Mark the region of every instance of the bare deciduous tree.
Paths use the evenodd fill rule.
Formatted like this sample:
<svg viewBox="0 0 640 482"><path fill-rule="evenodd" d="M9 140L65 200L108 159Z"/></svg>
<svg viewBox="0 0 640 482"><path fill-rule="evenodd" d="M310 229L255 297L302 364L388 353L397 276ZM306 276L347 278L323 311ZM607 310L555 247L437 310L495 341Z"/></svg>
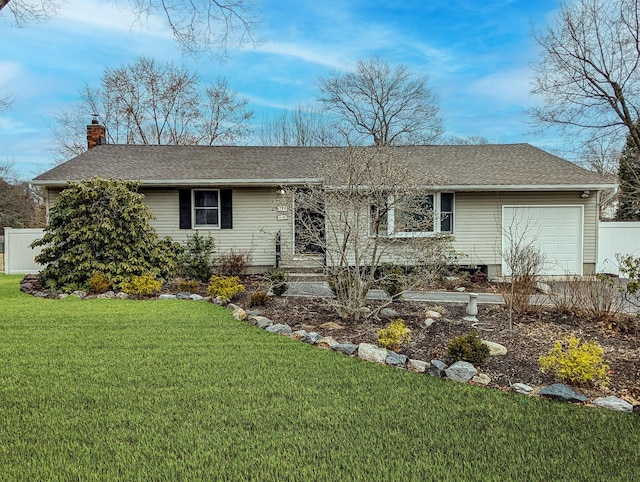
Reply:
<svg viewBox="0 0 640 482"><path fill-rule="evenodd" d="M442 124L439 114L438 99L428 87L428 77L412 75L406 66L400 65L394 68L379 57L366 61L358 61L355 70L347 73L333 72L326 78L321 78L319 85L321 93L320 101L327 110L336 116L337 126L350 143L372 143L377 146L383 146L407 144L431 144L442 134Z"/></svg>
<svg viewBox="0 0 640 482"><path fill-rule="evenodd" d="M287 111L273 119L265 117L259 129L258 133L261 145L274 146L333 146L341 144L340 140L336 135L335 129L331 127L330 122L326 115L313 105L304 105L300 104L293 111Z"/></svg>
<svg viewBox="0 0 640 482"><path fill-rule="evenodd" d="M0 227L12 227L17 228L36 227L40 227L44 226L45 217L44 212L44 206L37 192L32 190L28 183L18 179L10 162L0 163Z"/></svg>
<svg viewBox="0 0 640 482"><path fill-rule="evenodd" d="M229 88L225 79L220 79L201 90L197 74L170 64L158 64L153 59L139 58L135 64L127 65L114 69L105 68L100 87L94 88L86 85L82 93L82 100L69 110L58 113L53 131L57 144L55 150L61 160L65 160L84 151L86 147L86 133L83 128L89 113L97 114L107 129L108 143L133 144L211 145L216 144L231 144L246 134L249 119L254 115L247 107L248 101Z"/></svg>
<svg viewBox="0 0 640 482"><path fill-rule="evenodd" d="M452 254L447 236L433 236L437 220L434 212L433 197L427 191L434 181L422 176L408 165L404 153L392 147L348 147L328 150L330 157L319 167L319 181L289 192L295 216L295 232L296 251L322 254L328 270L330 284L337 297L327 300L340 316L359 320L376 313L367 307L366 296L371 288L383 286L387 280L397 282L398 270L388 270L381 275L381 268L385 262L392 262L398 267L412 267L412 274L418 279L422 273L420 268L427 269L448 264L446 257ZM391 296L395 300L411 287L410 277L403 277L404 286Z"/></svg>
<svg viewBox="0 0 640 482"><path fill-rule="evenodd" d="M221 58L227 57L229 47L234 46L238 47L251 43L256 43L254 35L259 22L259 10L254 0L191 0L187 2L180 1L148 0L110 0L115 5L132 11L140 23L154 13L165 17L175 40L185 52L193 53L208 52ZM19 27L31 22L44 22L57 15L65 0L0 0L0 11L6 8L15 25Z"/></svg>
<svg viewBox="0 0 640 482"><path fill-rule="evenodd" d="M594 139L612 136L621 146L626 135L630 135L633 143L640 148L640 130L637 125L640 113L640 0L576 0L562 5L553 23L542 32L535 32L534 37L542 49L540 62L534 66L533 93L542 96L542 104L530 110L535 124L541 128L556 127L573 136L579 134Z"/></svg>

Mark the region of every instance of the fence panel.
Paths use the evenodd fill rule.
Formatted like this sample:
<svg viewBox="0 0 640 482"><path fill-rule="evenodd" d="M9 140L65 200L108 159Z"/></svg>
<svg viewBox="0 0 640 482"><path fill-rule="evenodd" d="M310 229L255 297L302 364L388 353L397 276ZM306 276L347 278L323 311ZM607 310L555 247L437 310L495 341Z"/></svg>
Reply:
<svg viewBox="0 0 640 482"><path fill-rule="evenodd" d="M640 222L601 222L599 225L598 250L598 259L597 272L602 272L621 275L617 264L616 255L619 253L632 255L636 257L640 257Z"/></svg>
<svg viewBox="0 0 640 482"><path fill-rule="evenodd" d="M35 262L35 257L40 254L41 248L29 248L30 244L35 240L43 236L43 229L26 229L4 228L5 237L4 242L4 270L5 274L15 274L36 273L40 271L41 266Z"/></svg>

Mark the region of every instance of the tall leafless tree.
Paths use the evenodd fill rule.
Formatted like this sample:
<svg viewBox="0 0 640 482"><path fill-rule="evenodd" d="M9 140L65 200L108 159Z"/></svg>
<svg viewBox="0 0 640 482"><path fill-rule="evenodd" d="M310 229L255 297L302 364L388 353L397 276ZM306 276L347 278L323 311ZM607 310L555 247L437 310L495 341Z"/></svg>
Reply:
<svg viewBox="0 0 640 482"><path fill-rule="evenodd" d="M57 114L53 132L56 143L55 151L59 160L65 160L86 150L84 125L87 121L87 112L96 114L107 129L107 142L121 144L154 144L195 145L232 144L245 135L248 129L248 122L253 114L247 107L247 99L239 98L237 92L229 88L225 80L221 79L201 89L197 74L171 64L159 64L151 59L142 57L132 64L113 69L105 69L99 87L85 86L81 94L83 100L70 109Z"/></svg>
<svg viewBox="0 0 640 482"><path fill-rule="evenodd" d="M113 4L121 8L126 8L133 12L138 22L143 22L151 15L162 15L166 20L175 40L185 52L194 53L207 52L221 58L227 57L229 48L256 43L255 31L259 23L260 13L256 0L196 0L182 1L150 0L110 0ZM16 26L20 27L31 22L44 22L57 15L61 7L69 0L0 0L0 11L6 9Z"/></svg>
<svg viewBox="0 0 640 482"><path fill-rule="evenodd" d="M343 135L348 138L350 143L370 143L379 146L410 144L431 144L443 133L441 118L439 116L438 98L428 86L428 77L413 75L404 64L394 68L381 58L375 57L369 60L357 62L355 70L347 73L333 71L328 77L320 79L319 84L321 95L319 99L325 108L336 116L337 126Z"/></svg>
<svg viewBox="0 0 640 482"><path fill-rule="evenodd" d="M286 111L275 118L265 117L257 130L261 145L274 146L331 146L339 145L341 141L332 127L328 118L316 105L306 105L300 104L291 111Z"/></svg>
<svg viewBox="0 0 640 482"><path fill-rule="evenodd" d="M640 149L640 130L637 125L640 114L640 0L574 0L562 5L555 19L544 31L533 32L535 39L542 48L541 60L534 66L533 93L538 94L542 97L541 105L530 110L535 125L541 128L557 127L569 135L581 135L590 140L614 136L621 147L627 134L631 137L633 143Z"/></svg>

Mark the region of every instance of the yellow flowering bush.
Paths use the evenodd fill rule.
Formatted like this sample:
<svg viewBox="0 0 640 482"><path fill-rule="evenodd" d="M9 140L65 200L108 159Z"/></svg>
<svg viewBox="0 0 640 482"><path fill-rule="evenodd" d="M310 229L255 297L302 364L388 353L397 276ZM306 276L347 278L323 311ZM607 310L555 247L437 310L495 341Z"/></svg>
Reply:
<svg viewBox="0 0 640 482"><path fill-rule="evenodd" d="M603 348L595 341L581 342L580 338L571 335L567 338L556 342L547 355L539 357L538 362L543 373L550 371L560 380L580 385L589 384L598 384L603 387L607 385L609 381L608 373L609 367L605 362Z"/></svg>
<svg viewBox="0 0 640 482"><path fill-rule="evenodd" d="M394 351L398 351L403 343L409 343L411 340L411 330L406 327L403 319L398 318L392 321L388 327L380 329L377 334L379 345L383 347Z"/></svg>
<svg viewBox="0 0 640 482"><path fill-rule="evenodd" d="M210 278L207 292L211 297L215 298L219 297L226 301L230 300L239 293L243 292L245 288L243 284L240 283L239 277L235 276L225 276L215 275Z"/></svg>
<svg viewBox="0 0 640 482"><path fill-rule="evenodd" d="M126 293L136 295L141 297L155 295L162 289L162 282L152 275L133 276L131 281L124 283L122 290Z"/></svg>

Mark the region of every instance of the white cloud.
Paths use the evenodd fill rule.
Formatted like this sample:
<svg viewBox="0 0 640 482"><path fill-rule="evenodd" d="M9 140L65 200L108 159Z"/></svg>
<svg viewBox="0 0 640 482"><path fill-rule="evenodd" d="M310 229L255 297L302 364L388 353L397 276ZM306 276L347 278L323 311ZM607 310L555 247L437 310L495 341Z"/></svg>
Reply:
<svg viewBox="0 0 640 482"><path fill-rule="evenodd" d="M128 9L121 6L116 6L112 3L96 0L71 0L61 9L58 20L63 23L72 22L76 27L81 25L87 28L96 28L117 31L139 31L146 34L163 37L172 37L165 21L162 17L152 14L138 18L135 14Z"/></svg>
<svg viewBox="0 0 640 482"><path fill-rule="evenodd" d="M22 69L19 63L11 61L0 61L0 88L17 78L20 74Z"/></svg>
<svg viewBox="0 0 640 482"><path fill-rule="evenodd" d="M530 81L532 73L529 68L523 67L519 68L492 73L473 82L468 87L468 92L476 96L488 98L505 105L519 105L523 106L528 105L532 102Z"/></svg>
<svg viewBox="0 0 640 482"><path fill-rule="evenodd" d="M318 48L306 46L297 43L285 42L273 42L269 41L257 47L255 51L259 53L264 53L292 57L311 63L342 70L348 69L351 66L342 57L331 52L324 46Z"/></svg>

